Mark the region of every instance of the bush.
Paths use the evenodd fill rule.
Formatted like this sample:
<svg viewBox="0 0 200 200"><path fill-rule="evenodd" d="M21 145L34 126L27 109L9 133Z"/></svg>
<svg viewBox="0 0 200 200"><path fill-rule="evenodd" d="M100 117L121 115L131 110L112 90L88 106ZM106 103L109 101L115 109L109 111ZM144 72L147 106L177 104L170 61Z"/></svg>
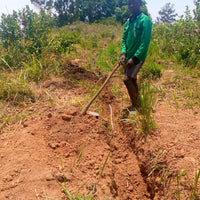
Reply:
<svg viewBox="0 0 200 200"><path fill-rule="evenodd" d="M144 65L141 70L141 74L140 76L142 80L146 79L150 79L154 80L161 77L162 73L161 75L161 66L153 62L152 62L148 64L146 64Z"/></svg>

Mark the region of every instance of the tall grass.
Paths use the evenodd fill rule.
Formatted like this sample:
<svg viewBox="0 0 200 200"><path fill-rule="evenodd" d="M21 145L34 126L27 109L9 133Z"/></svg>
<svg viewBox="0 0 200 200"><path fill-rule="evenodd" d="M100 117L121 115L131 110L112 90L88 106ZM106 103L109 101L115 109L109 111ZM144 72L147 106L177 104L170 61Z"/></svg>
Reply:
<svg viewBox="0 0 200 200"><path fill-rule="evenodd" d="M131 115L130 117L132 121L134 129L138 133L143 137L143 135L146 139L147 134L155 130L156 126L156 124L154 118L152 114L153 106L154 106L156 102L156 98L154 94L154 90L150 85L150 81L140 82L139 92L140 90L139 97L139 104L140 106L136 113L136 115Z"/></svg>

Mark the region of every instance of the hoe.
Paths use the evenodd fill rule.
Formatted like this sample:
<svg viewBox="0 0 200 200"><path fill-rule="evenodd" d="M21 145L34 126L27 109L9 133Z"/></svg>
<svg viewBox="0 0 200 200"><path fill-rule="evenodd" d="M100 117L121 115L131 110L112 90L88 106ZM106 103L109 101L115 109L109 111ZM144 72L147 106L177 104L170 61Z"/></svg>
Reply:
<svg viewBox="0 0 200 200"><path fill-rule="evenodd" d="M112 76L115 72L120 66L119 62L113 69L109 75L106 79L102 86L101 87L96 93L93 97L83 109L82 108L81 115L85 115L90 106L93 102L103 89ZM97 113L95 114L95 112L90 112L90 114L94 115L98 115Z"/></svg>

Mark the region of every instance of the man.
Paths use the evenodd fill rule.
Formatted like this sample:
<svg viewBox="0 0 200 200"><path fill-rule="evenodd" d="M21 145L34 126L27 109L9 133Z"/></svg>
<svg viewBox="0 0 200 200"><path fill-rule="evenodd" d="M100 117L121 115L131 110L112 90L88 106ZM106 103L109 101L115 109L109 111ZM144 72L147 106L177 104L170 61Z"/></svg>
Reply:
<svg viewBox="0 0 200 200"><path fill-rule="evenodd" d="M142 3L141 0L128 0L128 8L131 13L131 17L127 21L124 26L124 29L122 37L122 45L121 56L118 63L125 65L125 71L124 82L128 91L132 104L129 110L132 111L138 110L139 108L138 96L139 96L137 80L137 75L145 60L147 56L147 53L151 37L152 23L149 17L141 12L140 8Z"/></svg>

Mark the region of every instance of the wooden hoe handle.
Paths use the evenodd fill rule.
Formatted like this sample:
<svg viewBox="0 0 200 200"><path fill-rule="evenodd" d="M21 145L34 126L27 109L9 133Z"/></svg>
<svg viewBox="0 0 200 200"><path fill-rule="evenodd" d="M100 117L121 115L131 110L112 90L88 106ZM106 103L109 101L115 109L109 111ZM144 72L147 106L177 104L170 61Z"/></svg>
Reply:
<svg viewBox="0 0 200 200"><path fill-rule="evenodd" d="M101 87L96 93L93 97L83 109L82 108L81 115L85 115L87 110L88 110L90 106L93 102L103 89L109 80L115 72L120 66L119 62L113 69L109 75L106 79L102 86Z"/></svg>

